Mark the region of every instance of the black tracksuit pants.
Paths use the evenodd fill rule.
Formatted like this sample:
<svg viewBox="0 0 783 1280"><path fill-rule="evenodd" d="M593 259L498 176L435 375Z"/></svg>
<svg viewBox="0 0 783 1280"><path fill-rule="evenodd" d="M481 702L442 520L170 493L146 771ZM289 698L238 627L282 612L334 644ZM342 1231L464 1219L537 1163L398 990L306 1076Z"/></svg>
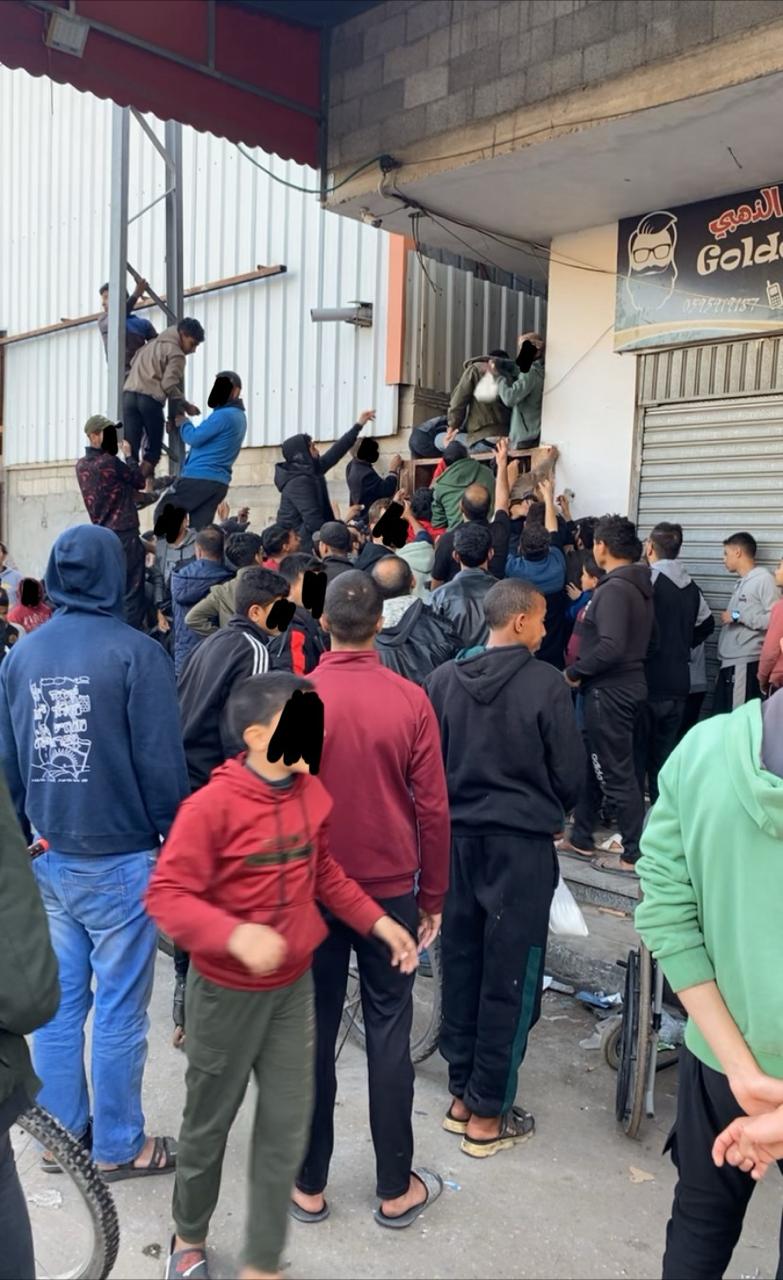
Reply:
<svg viewBox="0 0 783 1280"><path fill-rule="evenodd" d="M539 1019L550 907L559 872L552 837L508 833L481 835L453 834L452 841L450 883L445 905L442 933L443 1011L440 1050L449 1065L449 1091L478 1116L497 1117L514 1105L518 1072L526 1051L529 1032Z"/></svg>
<svg viewBox="0 0 783 1280"><path fill-rule="evenodd" d="M727 713L753 699L762 697L758 679L758 661L723 667L719 670L714 691L712 711L712 715Z"/></svg>
<svg viewBox="0 0 783 1280"><path fill-rule="evenodd" d="M164 405L153 397L142 393L127 391L123 392L123 426L124 436L131 445L131 455L134 461L139 462L141 452L143 447L143 460L155 467L161 456L164 431Z"/></svg>
<svg viewBox="0 0 783 1280"><path fill-rule="evenodd" d="M584 695L584 727L589 749L586 771L593 770L603 793L614 809L624 846L624 861L635 862L640 856L639 844L644 821L644 802L636 772L635 743L637 722L646 700L646 685L632 684L588 688ZM596 804L597 792L587 777L576 807L572 838L577 848L593 849L593 834L598 816Z"/></svg>
<svg viewBox="0 0 783 1280"><path fill-rule="evenodd" d="M637 723L637 772L640 786L643 790L646 775L651 804L656 803L659 793L657 777L679 740L686 704L685 696L650 700L642 710Z"/></svg>
<svg viewBox="0 0 783 1280"><path fill-rule="evenodd" d="M316 1090L308 1150L295 1185L305 1194L316 1195L325 1189L334 1145L334 1110L336 1095L335 1050L346 992L351 947L356 951L367 1049L370 1124L376 1159L376 1194L382 1199L395 1199L408 1191L413 1157L412 1118L414 1071L409 1053L413 1010L412 993L415 974L405 975L391 966L387 948L375 939L361 937L331 915L324 912L331 933L315 953L313 964L316 1024ZM418 911L414 893L377 901L382 908L416 934L418 927Z"/></svg>
<svg viewBox="0 0 783 1280"><path fill-rule="evenodd" d="M666 1247L663 1263L663 1280L717 1280L724 1275L741 1232L746 1209L757 1184L750 1176L728 1165L718 1169L712 1161L711 1149L716 1137L731 1121L744 1114L732 1093L724 1075L708 1067L683 1047L680 1055L677 1117L667 1144L678 1172L671 1217L667 1226ZM780 1257L775 1280L783 1280L783 1221L780 1239Z"/></svg>

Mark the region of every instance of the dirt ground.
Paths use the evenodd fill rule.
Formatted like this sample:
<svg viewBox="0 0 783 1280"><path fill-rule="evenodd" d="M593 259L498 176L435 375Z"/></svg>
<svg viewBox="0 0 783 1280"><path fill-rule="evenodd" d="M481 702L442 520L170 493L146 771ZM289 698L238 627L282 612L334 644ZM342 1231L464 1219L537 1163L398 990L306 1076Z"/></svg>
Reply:
<svg viewBox="0 0 783 1280"><path fill-rule="evenodd" d="M336 1150L329 1192L332 1218L319 1226L292 1225L285 1254L286 1275L295 1280L470 1280L481 1277L583 1279L625 1276L645 1280L657 1277L673 1182L672 1166L661 1151L674 1111L676 1068L659 1075L656 1120L646 1122L639 1141L629 1141L616 1127L613 1112L614 1076L599 1053L578 1047L594 1028L594 1017L571 998L549 993L520 1078L519 1100L537 1116L537 1134L530 1143L482 1163L461 1154L458 1139L439 1128L446 1099L446 1067L437 1055L417 1068L415 1119L417 1161L440 1172L447 1183L443 1198L409 1230L397 1233L380 1230L371 1216L375 1206L373 1156L367 1123L366 1084L363 1054L348 1043L340 1059ZM119 1280L160 1277L170 1232L170 1179L158 1179L115 1186L122 1231L121 1251L113 1275ZM177 1133L183 1098L184 1057L170 1047L170 959L159 956L144 1099L150 1131ZM245 1163L253 1100L250 1092L228 1145L220 1204L212 1225L210 1263L214 1278L237 1276L245 1214ZM780 1182L774 1173L757 1191L729 1277L774 1277L782 1194Z"/></svg>

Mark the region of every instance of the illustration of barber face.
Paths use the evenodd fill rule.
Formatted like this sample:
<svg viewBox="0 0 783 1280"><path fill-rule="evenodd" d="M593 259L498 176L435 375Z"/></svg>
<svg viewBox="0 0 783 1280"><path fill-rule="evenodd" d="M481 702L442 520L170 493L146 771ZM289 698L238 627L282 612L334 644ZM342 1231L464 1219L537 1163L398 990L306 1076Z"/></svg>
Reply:
<svg viewBox="0 0 783 1280"><path fill-rule="evenodd" d="M678 274L675 256L677 241L677 217L668 211L657 211L643 216L629 238L628 247L629 270L626 279L627 292L634 310L647 312L658 310L668 301L674 290Z"/></svg>

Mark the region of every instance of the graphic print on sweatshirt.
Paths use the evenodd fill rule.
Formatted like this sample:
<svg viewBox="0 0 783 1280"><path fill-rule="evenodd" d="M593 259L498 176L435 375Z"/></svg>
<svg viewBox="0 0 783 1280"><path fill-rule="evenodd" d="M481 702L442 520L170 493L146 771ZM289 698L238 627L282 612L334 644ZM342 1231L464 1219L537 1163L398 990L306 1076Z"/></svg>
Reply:
<svg viewBox="0 0 783 1280"><path fill-rule="evenodd" d="M71 677L43 677L38 682L30 681L30 687L34 708L34 755L30 778L31 782L86 782L90 768L88 761L93 741L87 735L88 724L87 715L91 710L91 698L86 690L90 683L90 678L86 676Z"/></svg>

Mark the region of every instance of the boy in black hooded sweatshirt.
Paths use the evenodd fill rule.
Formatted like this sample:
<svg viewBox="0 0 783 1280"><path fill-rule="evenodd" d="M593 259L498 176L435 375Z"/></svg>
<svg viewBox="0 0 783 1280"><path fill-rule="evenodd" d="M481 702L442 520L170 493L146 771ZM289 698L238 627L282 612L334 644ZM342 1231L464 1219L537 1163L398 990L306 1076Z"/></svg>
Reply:
<svg viewBox="0 0 783 1280"><path fill-rule="evenodd" d="M375 417L375 410L361 412L357 422L346 432L321 456L310 435L301 433L287 439L282 443L283 461L275 465L274 482L281 496L276 522L285 528L298 530L300 537L300 551L313 551L313 535L325 523L335 519L324 475L341 460L354 445L362 428Z"/></svg>
<svg viewBox="0 0 783 1280"><path fill-rule="evenodd" d="M450 1106L442 1124L447 1131L463 1135L462 1151L477 1158L492 1156L530 1137L534 1129L533 1116L515 1104L518 1074L530 1032L539 1017L550 906L559 873L553 839L579 792L585 760L568 691L556 669L533 658L545 634L545 600L528 582L508 578L494 585L484 599L489 634L487 649L442 665L424 683L440 724L452 826L451 869L442 927L443 1015L440 1048L449 1065Z"/></svg>

